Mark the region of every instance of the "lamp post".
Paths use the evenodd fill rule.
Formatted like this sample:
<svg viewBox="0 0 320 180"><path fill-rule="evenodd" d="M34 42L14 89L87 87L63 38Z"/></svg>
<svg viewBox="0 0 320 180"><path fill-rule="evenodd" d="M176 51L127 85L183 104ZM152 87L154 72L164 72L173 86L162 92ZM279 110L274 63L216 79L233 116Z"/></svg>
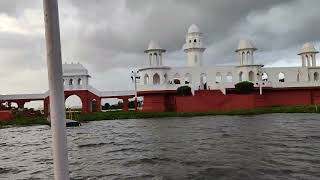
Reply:
<svg viewBox="0 0 320 180"><path fill-rule="evenodd" d="M259 92L261 96L263 93L262 89L263 85L265 85L265 83L264 83L262 77L263 79L262 75L263 77L263 72L259 70L257 74L258 80L257 86L258 84L259 86Z"/></svg>
<svg viewBox="0 0 320 180"><path fill-rule="evenodd" d="M137 79L140 79L140 75L139 77L138 74L136 71L132 71L131 73L131 77L133 84L134 82L135 94L135 108L136 112L138 108L138 104L137 95L138 97L137 92Z"/></svg>
<svg viewBox="0 0 320 180"><path fill-rule="evenodd" d="M58 0L43 0L44 13L47 56L48 79L49 81L50 105L51 128L53 141L52 146L53 153L54 173L54 180L69 180L68 157L67 147L66 124L65 120L64 97L64 91L62 73L61 43L60 40L59 16L58 9Z"/></svg>

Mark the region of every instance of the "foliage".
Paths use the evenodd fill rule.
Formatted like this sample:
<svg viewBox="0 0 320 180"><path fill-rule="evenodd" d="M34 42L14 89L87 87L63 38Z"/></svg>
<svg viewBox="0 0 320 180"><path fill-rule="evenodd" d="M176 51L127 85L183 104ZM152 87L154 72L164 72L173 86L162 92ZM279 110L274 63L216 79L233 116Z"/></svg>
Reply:
<svg viewBox="0 0 320 180"><path fill-rule="evenodd" d="M180 96L191 96L192 95L191 88L188 86L182 86L177 89L177 94Z"/></svg>
<svg viewBox="0 0 320 180"><path fill-rule="evenodd" d="M254 88L254 84L251 82L247 81L244 81L240 82L236 84L235 85L236 90L241 94L249 94L253 92Z"/></svg>

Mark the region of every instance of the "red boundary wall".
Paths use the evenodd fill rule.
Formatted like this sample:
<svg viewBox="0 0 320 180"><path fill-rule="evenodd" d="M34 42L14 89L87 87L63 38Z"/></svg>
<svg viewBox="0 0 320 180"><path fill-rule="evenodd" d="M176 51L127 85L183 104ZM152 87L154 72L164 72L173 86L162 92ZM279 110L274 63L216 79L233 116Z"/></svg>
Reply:
<svg viewBox="0 0 320 180"><path fill-rule="evenodd" d="M8 121L12 119L12 115L11 111L0 111L0 121Z"/></svg>
<svg viewBox="0 0 320 180"><path fill-rule="evenodd" d="M264 107L281 106L309 105L316 104L320 104L320 88L317 87L313 88L268 88L263 91L263 95L258 94L258 91L252 94L238 94L232 93L224 95L220 90L206 90L196 91L194 96L176 96L175 92L169 92L165 91L161 92L144 92L144 102L143 111L162 112L166 111L187 112L197 112L220 111L247 109L251 109Z"/></svg>

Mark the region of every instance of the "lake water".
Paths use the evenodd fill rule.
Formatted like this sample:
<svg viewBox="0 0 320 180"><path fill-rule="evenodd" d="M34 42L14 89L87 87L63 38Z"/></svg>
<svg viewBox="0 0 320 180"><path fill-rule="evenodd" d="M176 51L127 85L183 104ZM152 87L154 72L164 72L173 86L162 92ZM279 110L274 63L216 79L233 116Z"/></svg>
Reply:
<svg viewBox="0 0 320 180"><path fill-rule="evenodd" d="M320 179L320 116L315 114L268 114L270 115L247 116L227 116L136 120L124 120L93 122L85 124L81 127L68 129L68 139L70 170L71 179L229 179L259 180L264 179L301 179L316 180ZM0 179L52 179L51 136L49 127L45 126L0 129Z"/></svg>

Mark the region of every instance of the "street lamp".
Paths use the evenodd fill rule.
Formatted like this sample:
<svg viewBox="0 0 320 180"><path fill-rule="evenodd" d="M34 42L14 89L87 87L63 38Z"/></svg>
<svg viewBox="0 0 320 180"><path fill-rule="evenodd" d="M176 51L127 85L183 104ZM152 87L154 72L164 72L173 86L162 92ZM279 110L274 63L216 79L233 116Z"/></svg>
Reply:
<svg viewBox="0 0 320 180"><path fill-rule="evenodd" d="M132 71L131 74L131 79L134 84L135 92L135 110L137 110L138 103L137 98L138 94L137 96L137 79L140 79L140 75L139 77L138 72L134 71Z"/></svg>
<svg viewBox="0 0 320 180"><path fill-rule="evenodd" d="M263 85L265 85L265 83L263 81L263 72L259 70L257 74L258 80L259 81L255 84L259 85L259 90L261 96L263 94L262 89Z"/></svg>

